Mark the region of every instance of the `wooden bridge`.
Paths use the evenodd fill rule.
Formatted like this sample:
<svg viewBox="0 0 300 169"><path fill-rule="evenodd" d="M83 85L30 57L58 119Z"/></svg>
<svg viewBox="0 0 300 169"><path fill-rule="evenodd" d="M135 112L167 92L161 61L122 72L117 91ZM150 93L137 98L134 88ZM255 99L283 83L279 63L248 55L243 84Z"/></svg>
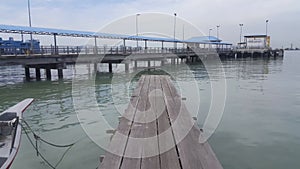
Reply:
<svg viewBox="0 0 300 169"><path fill-rule="evenodd" d="M129 105L120 121L119 125L112 138L111 142L103 160L98 169L222 169L222 167L208 143L199 143L199 137L201 137L201 131L191 117L170 79L168 76L145 75L140 78L137 86L132 95Z"/></svg>

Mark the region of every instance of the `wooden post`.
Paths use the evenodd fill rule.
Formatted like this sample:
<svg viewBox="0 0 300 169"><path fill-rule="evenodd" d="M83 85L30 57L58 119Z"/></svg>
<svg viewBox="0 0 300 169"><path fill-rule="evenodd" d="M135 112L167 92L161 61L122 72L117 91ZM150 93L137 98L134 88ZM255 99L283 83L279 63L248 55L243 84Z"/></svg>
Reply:
<svg viewBox="0 0 300 169"><path fill-rule="evenodd" d="M41 80L41 75L40 68L35 68L36 76L36 80L39 81Z"/></svg>

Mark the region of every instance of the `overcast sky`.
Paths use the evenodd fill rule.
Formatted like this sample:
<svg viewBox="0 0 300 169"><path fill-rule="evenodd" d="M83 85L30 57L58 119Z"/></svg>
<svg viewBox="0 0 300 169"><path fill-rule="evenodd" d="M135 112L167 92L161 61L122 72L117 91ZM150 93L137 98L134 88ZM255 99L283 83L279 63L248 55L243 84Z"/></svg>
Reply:
<svg viewBox="0 0 300 169"><path fill-rule="evenodd" d="M214 28L211 34L216 36L216 25L221 25L220 30L220 37L225 41L235 43L239 41L239 34L240 32L239 23L244 23L243 34L265 34L265 19L269 20L268 32L271 37L271 45L274 47L288 47L292 43L296 46L300 47L300 1L298 0L203 0L137 0L110 0L106 1L102 0L31 0L32 25L38 27L45 27L89 31L110 30L103 28L114 21L131 15L133 16L137 13L141 13L140 22L143 22L142 14L151 12L168 14L172 15L175 11L178 17L194 25L204 34L208 34L209 28ZM0 0L0 24L19 25L28 25L27 4L27 0ZM155 24L161 24L154 21L151 21ZM169 24L174 24L171 20ZM134 17L132 17L133 23L134 24Z"/></svg>

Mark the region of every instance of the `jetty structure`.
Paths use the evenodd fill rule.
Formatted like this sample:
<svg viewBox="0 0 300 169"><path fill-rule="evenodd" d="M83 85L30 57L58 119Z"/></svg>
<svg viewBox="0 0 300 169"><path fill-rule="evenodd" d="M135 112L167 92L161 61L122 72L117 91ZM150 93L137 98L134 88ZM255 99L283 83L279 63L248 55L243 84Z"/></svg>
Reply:
<svg viewBox="0 0 300 169"><path fill-rule="evenodd" d="M102 33L82 31L68 30L22 26L4 25L0 25L0 33L16 34L45 35L52 36L54 45L48 46L42 46L35 40L32 42L18 42L17 46L4 41L0 39L0 65L21 65L24 67L26 80L30 80L30 69L35 69L35 76L36 80L41 80L41 69L45 70L47 79L51 80L51 69L56 69L59 79L63 79L63 69L66 69L66 65L79 63L90 64L94 64L94 70L97 71L99 62L108 64L108 72L113 73L112 64L125 64L125 72L129 72L129 64L133 62L135 70L138 66L137 61L148 61L148 66L151 67L151 61L161 61L161 67L169 60L173 65L176 61L193 62L200 61L216 55L222 58L226 58L231 57L235 58L240 57L272 57L283 56L283 51L279 50L273 50L270 48L255 50L247 48L234 48L231 43L224 42L218 38L211 36L194 37L187 40L180 40L172 38L143 36L136 36L117 34ZM94 46L57 46L57 36L90 38L94 39ZM97 46L97 39L116 39L124 42L119 46ZM144 42L142 46L135 47L126 45L128 41L139 41ZM153 42L158 45L154 47L148 46L148 42ZM176 44L172 48L170 44ZM178 44L184 44L180 48ZM29 46L34 43L34 46Z"/></svg>
<svg viewBox="0 0 300 169"><path fill-rule="evenodd" d="M208 142L201 143L201 131L189 113L182 100L182 96L178 93L169 76L165 75L141 75L137 86L133 92L128 107L120 120L119 124L113 135L108 149L98 169L222 169L222 166L210 146Z"/></svg>
<svg viewBox="0 0 300 169"><path fill-rule="evenodd" d="M235 57L260 57L269 56L267 57L274 56L283 56L283 50L272 50L271 46L270 45L270 36L269 36L265 34L262 34L258 35L248 35L244 36L244 41L237 44L239 45L234 49L233 50L234 55L235 53Z"/></svg>

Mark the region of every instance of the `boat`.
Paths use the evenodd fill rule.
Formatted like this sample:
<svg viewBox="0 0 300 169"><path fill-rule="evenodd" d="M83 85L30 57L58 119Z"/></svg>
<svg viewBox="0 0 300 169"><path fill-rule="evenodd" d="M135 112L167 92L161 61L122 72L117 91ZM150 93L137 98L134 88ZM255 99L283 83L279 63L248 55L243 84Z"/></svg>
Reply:
<svg viewBox="0 0 300 169"><path fill-rule="evenodd" d="M23 113L29 105L33 102L33 98L28 98L11 107L0 114L0 168L3 169L9 169L13 162L17 154L20 144L22 128L21 124L22 116Z"/></svg>

